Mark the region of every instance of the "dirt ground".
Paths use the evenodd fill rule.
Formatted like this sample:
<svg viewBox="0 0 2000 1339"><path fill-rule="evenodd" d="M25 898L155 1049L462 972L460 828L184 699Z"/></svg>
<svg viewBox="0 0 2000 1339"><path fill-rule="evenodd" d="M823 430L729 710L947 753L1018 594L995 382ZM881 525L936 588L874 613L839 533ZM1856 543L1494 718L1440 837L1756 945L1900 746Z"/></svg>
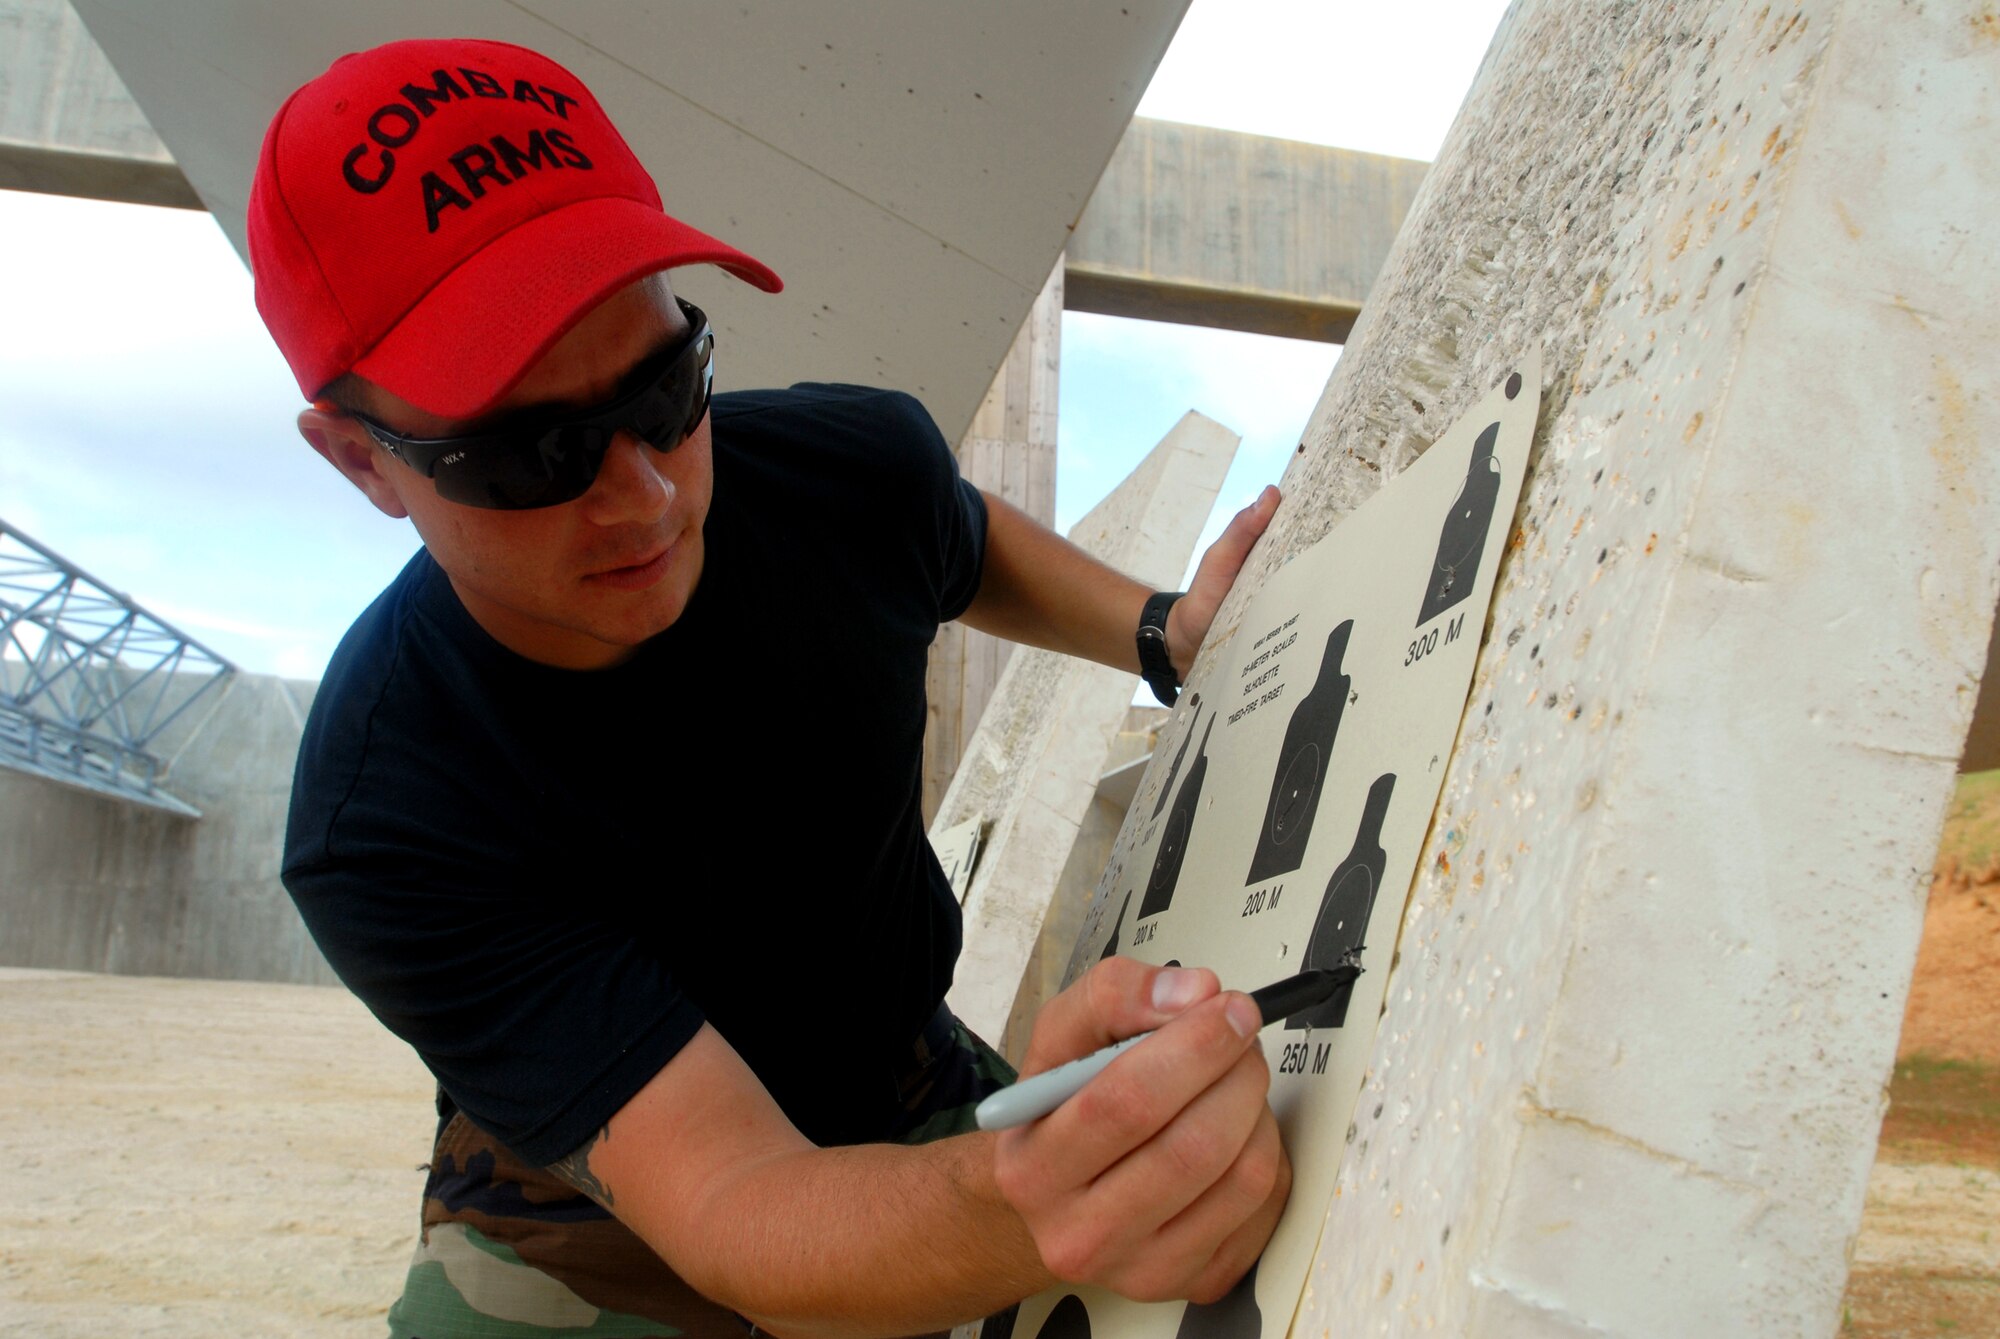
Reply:
<svg viewBox="0 0 2000 1339"><path fill-rule="evenodd" d="M1878 1339L1949 1335L2000 1339L2000 1063L1992 1062L2000 1041L2000 966L1990 966L1967 981L1980 993L1963 997L1927 991L1939 1004L1935 1018L1913 1003L1911 1024L1936 1050L1927 1053L1909 1046L1898 1064L1848 1286L1842 1334ZM1949 900L1933 921L1956 919ZM1939 1050L1964 1058L1939 1059Z"/></svg>
<svg viewBox="0 0 2000 1339"><path fill-rule="evenodd" d="M6 1056L0 1111L0 1335L6 1339L209 1339L214 1335L377 1336L414 1242L417 1204L432 1126L428 1074L343 991L321 988L0 970L0 1053ZM1930 1061L1901 1069L1856 1251L1844 1334L1867 1336L2000 1336L2000 1068Z"/></svg>
<svg viewBox="0 0 2000 1339"><path fill-rule="evenodd" d="M341 989L119 977L0 968L0 1255L0 1339L208 1339L215 1335L378 1336L414 1244L422 1171L432 1133L431 1082L419 1063ZM1871 1178L1840 1333L1865 1339L2000 1335L2000 878L2000 772L1967 780L1946 835L1878 1156Z"/></svg>
<svg viewBox="0 0 2000 1339"><path fill-rule="evenodd" d="M2000 772L1962 777L1946 823L1874 1172L1871 1176L1861 1239L1855 1249L1841 1334L1875 1339L1953 1335L2000 1339Z"/></svg>
<svg viewBox="0 0 2000 1339"><path fill-rule="evenodd" d="M0 1295L0 1335L10 1339L280 1335L311 1339L380 1334L415 1241L422 1173L434 1127L429 1075L346 991L325 988L0 970Z"/></svg>
<svg viewBox="0 0 2000 1339"><path fill-rule="evenodd" d="M2000 882L1970 884L1942 875L1933 888L1899 1050L1900 1054L2000 1064Z"/></svg>

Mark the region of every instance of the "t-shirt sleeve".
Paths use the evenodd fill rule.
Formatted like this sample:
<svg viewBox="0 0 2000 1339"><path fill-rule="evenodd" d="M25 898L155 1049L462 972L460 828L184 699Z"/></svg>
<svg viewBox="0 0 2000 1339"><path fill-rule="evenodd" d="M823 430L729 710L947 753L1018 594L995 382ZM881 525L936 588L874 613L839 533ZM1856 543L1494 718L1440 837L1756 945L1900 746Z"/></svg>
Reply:
<svg viewBox="0 0 2000 1339"><path fill-rule="evenodd" d="M978 593L988 532L988 512L979 489L961 477L952 450L923 404L908 393L835 383L801 382L782 392L737 392L718 397L718 441L727 428L739 433L766 469L784 468L816 488L810 525L835 517L851 562L867 572L869 580L926 599L927 610L940 624L961 616ZM866 550L850 546L857 530L873 538Z"/></svg>
<svg viewBox="0 0 2000 1339"><path fill-rule="evenodd" d="M955 457L926 409L912 397L899 394L889 397L897 405L899 426L919 491L912 511L924 528L923 537L927 571L937 595L939 623L960 617L979 591L989 522L985 501L978 488L960 475Z"/></svg>
<svg viewBox="0 0 2000 1339"><path fill-rule="evenodd" d="M474 1121L531 1163L552 1163L590 1138L694 1036L704 1022L701 1010L678 989L665 965L618 928L556 908L561 899L535 899L486 887L471 868L434 855L405 850L323 861L287 870L286 881L313 935L337 973L383 1024L414 1047L455 1103Z"/></svg>

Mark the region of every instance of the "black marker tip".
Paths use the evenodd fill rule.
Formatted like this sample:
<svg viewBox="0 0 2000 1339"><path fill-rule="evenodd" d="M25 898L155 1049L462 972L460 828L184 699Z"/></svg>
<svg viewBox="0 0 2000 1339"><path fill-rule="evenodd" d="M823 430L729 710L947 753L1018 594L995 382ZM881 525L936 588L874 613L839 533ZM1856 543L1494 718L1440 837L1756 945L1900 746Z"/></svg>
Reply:
<svg viewBox="0 0 2000 1339"><path fill-rule="evenodd" d="M1289 1016L1308 1010L1330 999L1339 989L1354 982L1363 971L1356 955L1351 954L1334 968L1308 970L1266 986L1251 993L1252 1000L1259 1007L1261 1020L1267 1026Z"/></svg>

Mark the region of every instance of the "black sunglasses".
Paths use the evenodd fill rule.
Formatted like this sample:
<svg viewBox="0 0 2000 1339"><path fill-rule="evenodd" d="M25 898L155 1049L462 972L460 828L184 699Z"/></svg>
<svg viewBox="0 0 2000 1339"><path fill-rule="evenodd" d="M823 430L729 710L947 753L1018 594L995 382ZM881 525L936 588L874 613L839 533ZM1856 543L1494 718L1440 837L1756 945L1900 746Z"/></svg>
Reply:
<svg viewBox="0 0 2000 1339"><path fill-rule="evenodd" d="M713 336L705 314L685 300L675 299L690 324L689 337L634 369L627 385L610 400L584 411L545 414L492 431L447 438L407 438L360 414L352 414L387 451L433 481L440 498L484 509L519 510L549 507L572 501L588 491L617 432L628 430L663 454L690 437L708 411L713 373Z"/></svg>

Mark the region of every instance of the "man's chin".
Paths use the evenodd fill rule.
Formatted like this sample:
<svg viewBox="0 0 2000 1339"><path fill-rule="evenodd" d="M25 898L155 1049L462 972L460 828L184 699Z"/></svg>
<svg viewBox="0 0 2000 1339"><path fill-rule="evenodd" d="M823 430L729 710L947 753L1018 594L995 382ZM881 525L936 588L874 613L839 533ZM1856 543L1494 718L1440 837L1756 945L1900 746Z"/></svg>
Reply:
<svg viewBox="0 0 2000 1339"><path fill-rule="evenodd" d="M604 611L602 639L611 645L631 650L670 628L683 616L699 579L701 551L698 542L692 554L683 551L690 546L678 542L658 558L636 569L618 569L633 574L631 588L606 582L597 584L596 589L609 606ZM658 572L644 570L658 566Z"/></svg>

